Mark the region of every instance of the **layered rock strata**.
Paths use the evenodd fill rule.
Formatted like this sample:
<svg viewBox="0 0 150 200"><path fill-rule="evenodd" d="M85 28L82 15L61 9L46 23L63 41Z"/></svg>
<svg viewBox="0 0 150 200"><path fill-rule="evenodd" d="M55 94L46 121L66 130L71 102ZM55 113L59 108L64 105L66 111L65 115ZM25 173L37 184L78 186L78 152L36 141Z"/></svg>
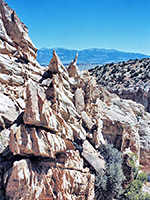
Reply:
<svg viewBox="0 0 150 200"><path fill-rule="evenodd" d="M51 78L44 78L50 75L36 62L36 49L33 44L28 35L28 29L20 20L14 11L2 0L0 2L0 24L1 28L0 37L0 109L0 170L0 199L10 198L11 199L94 199L94 175L90 174L88 168L83 168L84 163L78 152L72 142L74 140L73 131L63 118L52 105L56 99L51 100L49 87L52 80ZM54 57L55 62L60 59ZM56 76L53 81L55 82L55 78L60 78ZM55 73L60 69L56 69Z"/></svg>
<svg viewBox="0 0 150 200"><path fill-rule="evenodd" d="M126 159L129 153L133 152L138 156L140 164L145 171L149 169L149 159L150 145L148 141L150 136L148 120L150 119L150 114L146 113L143 106L134 102L120 99L117 95L111 94L101 87L96 84L96 79L90 76L86 70L77 74L74 70L78 70L77 66L72 69L69 67L65 69L55 52L53 52L53 57L49 65L49 70L44 73L39 83L35 82L30 79L26 81L25 93L25 108L19 120L14 121L8 130L10 131L10 135L9 148L13 155L14 159L9 169L3 175L5 189L7 198L38 199L94 199L94 171L98 171L102 168L105 169L105 162L97 150L102 144L105 145L106 140L111 143L123 153L124 171L127 178L130 173L131 169ZM85 163L88 168L84 168Z"/></svg>
<svg viewBox="0 0 150 200"><path fill-rule="evenodd" d="M148 171L150 166L150 127L149 123L150 119L150 114L144 111L144 107L132 101L124 100L120 99L117 95L111 94L102 87L97 85L95 77L91 77L88 71L84 71L80 72L76 64L77 59L77 55L73 62L66 68L65 68L54 50L53 57L46 71L35 61L36 49L32 46L27 34L27 30L13 11L9 8L5 2L1 0L2 28L7 33L6 42L12 40L12 45L17 43L20 49L25 46L28 47L26 57L23 49L21 54L10 54L6 51L0 54L0 67L2 78L0 78L1 87L0 96L0 192L0 199L8 199L15 200L19 199L26 200L62 199L75 200L79 199L86 200L90 200L94 199L94 174L101 169L105 169L105 162L103 158L99 153L98 148L108 142L113 143L115 147L122 151L123 157L123 166L124 172L129 182L130 178L131 167L128 163L128 156L132 151L137 155L143 170ZM8 24L14 31L9 30ZM34 50L34 55L29 51ZM21 27L22 34L19 32Z"/></svg>

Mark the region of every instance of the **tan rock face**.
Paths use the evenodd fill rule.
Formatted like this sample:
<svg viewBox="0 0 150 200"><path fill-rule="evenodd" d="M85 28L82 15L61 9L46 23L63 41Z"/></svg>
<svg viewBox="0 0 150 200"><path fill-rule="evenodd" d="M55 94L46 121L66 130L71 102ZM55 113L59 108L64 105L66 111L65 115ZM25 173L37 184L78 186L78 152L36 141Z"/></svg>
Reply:
<svg viewBox="0 0 150 200"><path fill-rule="evenodd" d="M10 149L13 153L15 155L28 155L32 154L36 156L40 156L47 157L55 158L55 154L61 152L65 152L67 149L65 142L61 137L51 133L43 130L25 126L26 125L21 125L18 127L15 125L14 124L11 128L10 145Z"/></svg>
<svg viewBox="0 0 150 200"><path fill-rule="evenodd" d="M9 129L5 129L1 131L0 134L0 153L2 153L6 148L9 144L10 134L10 133Z"/></svg>
<svg viewBox="0 0 150 200"><path fill-rule="evenodd" d="M69 198L75 199L79 198L86 199L89 193L89 200L94 198L94 182L93 175L88 171L98 171L102 168L105 169L105 163L103 159L96 149L100 147L101 144L105 145L106 140L114 144L114 146L123 152L124 172L129 182L131 169L127 164L127 149L137 154L140 162L143 166L143 170L147 170L149 163L149 159L147 155L142 153L149 152L149 145L147 152L144 146L145 138L142 138L142 133L149 137L149 127L146 119L150 118L149 114L145 112L142 106L130 101L122 100L118 97L109 93L102 88L96 85L95 79L89 76L88 72L83 72L78 79L78 84L76 77L69 77L67 71L60 71L64 68L55 53L52 59L54 63L54 74L48 70L47 80L43 78L40 83L36 83L32 80L26 81L25 108L22 121L18 124L14 124L10 129L10 140L9 147L14 156L24 156L30 158L30 165L34 165L34 160L37 156L37 164L39 170L47 170L39 173L39 175L33 175L35 180L41 180L44 182L34 182L32 186L15 186L14 182L14 177L19 177L21 172L17 170L25 170L21 164L22 160L18 161L17 168L15 164L8 174L4 174L7 178L6 191L6 196L12 195L11 197L13 200L15 194L18 198L21 194L23 199L29 198L26 193L21 193L17 190L13 193L10 186L11 184L15 187L23 187L25 191L29 191L30 197L39 199L50 198L58 199ZM28 180L34 170L28 168ZM83 168L84 161L89 168ZM79 189L77 186L79 183L84 186ZM36 185L43 185L41 191ZM88 184L82 183L88 179ZM79 178L76 183L76 176ZM45 178L36 178L41 176ZM136 115L141 112L141 115ZM15 172L13 170L15 165ZM67 189L71 187L73 189ZM46 175L50 173L51 175Z"/></svg>
<svg viewBox="0 0 150 200"><path fill-rule="evenodd" d="M80 71L76 64L77 63L78 53L77 53L75 58L70 64L67 68L67 70L70 78L71 77L80 77Z"/></svg>
<svg viewBox="0 0 150 200"><path fill-rule="evenodd" d="M21 199L19 198L26 199L59 199L57 200L66 199L74 199L72 200L81 199L93 199L94 197L93 189L91 187L94 183L94 178L91 174L87 173L83 173L79 171L59 168L51 167L44 169L40 169L36 164L34 165L28 160L22 160L14 162L14 163L9 176L7 172L5 175L5 182L8 181L7 185L6 192L9 198L14 199Z"/></svg>
<svg viewBox="0 0 150 200"><path fill-rule="evenodd" d="M104 169L105 167L105 162L103 158L93 147L87 140L85 142L84 140L83 146L83 150L82 155L87 162L89 162L90 166L92 166L98 173L100 169Z"/></svg>
<svg viewBox="0 0 150 200"><path fill-rule="evenodd" d="M15 54L15 56L18 56L27 61L33 62L33 61L36 57L36 53L37 49L34 46L31 40L28 35L28 30L26 26L22 23L16 14L14 10L13 10L2 0L1 1L1 5L0 10L1 8L1 13L0 20L2 28L0 33L4 42L5 49L4 53L9 52L9 54Z"/></svg>
<svg viewBox="0 0 150 200"><path fill-rule="evenodd" d="M91 130L94 125L94 124L90 118L84 110L81 114L83 121L88 129Z"/></svg>
<svg viewBox="0 0 150 200"><path fill-rule="evenodd" d="M0 106L1 104L0 109L0 126L4 127L3 128L7 127L18 117L18 113L15 106L14 102L7 96L1 93L0 94Z"/></svg>
<svg viewBox="0 0 150 200"><path fill-rule="evenodd" d="M36 84L32 82L30 82L27 84L26 91L26 97L27 95L26 105L25 109L24 118L23 117L25 124L28 124L33 125L44 127L54 131L58 131L58 124L56 118L56 117L52 111L51 106L50 108L51 104L48 100L47 102L46 96L43 89Z"/></svg>
<svg viewBox="0 0 150 200"><path fill-rule="evenodd" d="M95 78L90 76L88 71L79 72L77 65L77 56L67 69L63 65L54 50L53 57L50 62L48 70L43 70L35 60L36 54L36 49L27 35L28 31L24 24L19 20L14 11L10 9L4 1L0 0L1 5L0 10L0 36L2 41L0 45L0 132L0 199L24 200L31 199L43 200L46 199L90 200L94 199L94 173L100 169L105 169L105 163L103 158L99 153L97 149L108 142L113 143L123 154L123 168L128 182L131 178L131 166L127 165L128 161L128 152L135 152L144 171L148 170L150 166L150 127L149 123L150 119L150 114L145 112L143 106L134 102L120 99L117 95L111 94L102 87L98 86Z"/></svg>
<svg viewBox="0 0 150 200"><path fill-rule="evenodd" d="M1 83L6 84L13 86L19 86L24 84L25 82L24 78L25 79L27 75L31 77L32 75L32 79L38 79L41 74L42 69L36 60L36 55L37 49L36 49L28 35L28 30L26 26L22 23L16 14L14 10L13 10L2 0L0 2L0 58L0 79Z"/></svg>
<svg viewBox="0 0 150 200"><path fill-rule="evenodd" d="M75 92L75 104L77 111L78 113L79 111L79 113L83 111L85 107L84 98L84 90L83 92L82 88L77 88Z"/></svg>
<svg viewBox="0 0 150 200"><path fill-rule="evenodd" d="M88 133L86 131L82 126L82 120L78 121L81 117L78 113L74 104L73 92L69 81L62 76L58 68L58 73L53 75L49 85L43 84L44 80L40 85L30 80L26 84L26 93L24 96L26 97L24 114L23 115L23 121L19 122L21 124L14 124L10 129L10 140L9 147L14 156L24 156L29 157L31 161L22 160L14 162L13 168L9 172L5 174L7 184L6 196L10 198L35 199L33 198L42 199L46 198L53 199L94 199L94 175L90 174L88 168L83 169L84 162L77 150L75 152L75 146L73 145L74 137L80 138L80 140L85 140ZM33 156L42 159L35 164L39 166L39 170L44 168L46 171L46 176L44 171L34 176L34 170L31 170L30 165L34 165ZM30 177L34 177L35 180L42 180L42 182L34 182L29 186ZM24 108L23 102L18 97L17 103L20 107ZM18 189L19 187L24 188L21 194ZM40 185L40 189L35 185ZM54 56L53 60L58 59ZM49 159L45 162L44 158ZM84 137L80 136L84 133ZM16 181L20 183L16 185ZM25 191L33 191L27 193ZM23 183L23 180L28 180Z"/></svg>
<svg viewBox="0 0 150 200"><path fill-rule="evenodd" d="M53 73L63 73L61 74L65 77L64 78L68 79L68 74L66 69L61 62L58 56L54 50L53 52L53 57L49 64L49 71L51 71Z"/></svg>
<svg viewBox="0 0 150 200"><path fill-rule="evenodd" d="M32 43L28 35L28 31L27 27L23 24L17 16L14 10L13 10L2 0L0 2L0 62L0 130L5 128L9 128L12 124L23 111L25 109L25 105L24 101L25 97L25 87L26 81L30 78L38 83L41 78L44 71L36 61L36 52L37 50Z"/></svg>

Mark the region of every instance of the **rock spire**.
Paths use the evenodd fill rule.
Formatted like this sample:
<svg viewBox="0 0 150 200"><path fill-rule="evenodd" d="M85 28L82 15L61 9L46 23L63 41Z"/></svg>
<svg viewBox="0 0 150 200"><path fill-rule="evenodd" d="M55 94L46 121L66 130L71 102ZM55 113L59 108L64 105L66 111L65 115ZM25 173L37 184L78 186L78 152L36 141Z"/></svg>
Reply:
<svg viewBox="0 0 150 200"><path fill-rule="evenodd" d="M101 169L105 170L105 162L98 150L102 145L106 145L107 142L112 143L123 154L123 169L128 181L131 179L131 167L128 163L128 154L134 152L138 157L139 162L143 170L148 171L150 166L150 128L149 124L150 118L150 114L145 111L143 106L134 102L120 99L117 95L111 94L101 86L97 85L95 77L90 76L89 71L84 71L80 72L77 66L77 54L74 60L66 69L61 62L55 51L53 51L53 56L50 62L48 70L46 70L39 65L36 60L36 50L29 38L27 28L21 22L14 11L2 0L0 0L0 21L1 27L0 38L1 42L0 51L0 153L0 199L22 200L65 199L78 200L76 199L89 200L94 199L95 195L94 187L95 177L95 173Z"/></svg>

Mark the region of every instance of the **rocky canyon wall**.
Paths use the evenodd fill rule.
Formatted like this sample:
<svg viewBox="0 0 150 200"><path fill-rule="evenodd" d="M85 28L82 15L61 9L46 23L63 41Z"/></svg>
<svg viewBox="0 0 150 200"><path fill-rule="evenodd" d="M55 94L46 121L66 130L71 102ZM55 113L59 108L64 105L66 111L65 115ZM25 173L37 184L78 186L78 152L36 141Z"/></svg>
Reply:
<svg viewBox="0 0 150 200"><path fill-rule="evenodd" d="M1 41L0 52L0 199L23 200L31 200L35 199L44 200L51 200L55 199L60 200L92 200L95 196L94 186L95 176L94 174L101 169L105 169L105 162L98 150L101 145L105 145L107 142L112 143L118 150L122 151L124 164L124 172L127 178L131 168L126 160L129 153L133 152L137 155L143 170L147 171L150 166L150 114L144 111L144 107L130 100L122 100L116 94L111 94L101 86L97 85L95 77L90 76L89 71L84 71L80 72L77 66L77 55L72 63L66 68L65 68L54 50L53 57L47 69L42 68L36 61L36 49L28 36L28 31L24 24L20 21L15 12L2 0L0 0L0 24L1 28L0 37Z"/></svg>

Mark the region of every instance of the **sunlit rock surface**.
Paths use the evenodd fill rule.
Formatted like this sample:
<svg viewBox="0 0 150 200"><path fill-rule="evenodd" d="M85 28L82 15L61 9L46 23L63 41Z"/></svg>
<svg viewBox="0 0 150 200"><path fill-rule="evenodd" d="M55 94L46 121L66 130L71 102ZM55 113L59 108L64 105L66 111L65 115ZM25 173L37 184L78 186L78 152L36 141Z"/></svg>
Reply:
<svg viewBox="0 0 150 200"><path fill-rule="evenodd" d="M94 188L95 172L105 168L105 161L98 151L98 148L108 142L113 143L116 148L123 153L123 169L127 178L131 168L128 163L128 152L133 152L137 155L143 170L147 171L150 166L150 114L144 111L144 107L130 100L122 100L116 94L111 94L102 87L97 84L95 78L89 75L89 71L84 71L80 72L76 64L77 60L77 55L71 64L65 68L54 50L53 57L47 70L42 68L36 61L36 49L30 40L27 33L27 29L24 24L20 21L15 12L9 8L5 2L0 0L1 22L1 38L6 44L3 51L0 51L0 140L0 199L22 200L33 199L41 200L48 199L55 199L60 200L64 199L73 200L81 199L86 200L93 200L95 195Z"/></svg>

